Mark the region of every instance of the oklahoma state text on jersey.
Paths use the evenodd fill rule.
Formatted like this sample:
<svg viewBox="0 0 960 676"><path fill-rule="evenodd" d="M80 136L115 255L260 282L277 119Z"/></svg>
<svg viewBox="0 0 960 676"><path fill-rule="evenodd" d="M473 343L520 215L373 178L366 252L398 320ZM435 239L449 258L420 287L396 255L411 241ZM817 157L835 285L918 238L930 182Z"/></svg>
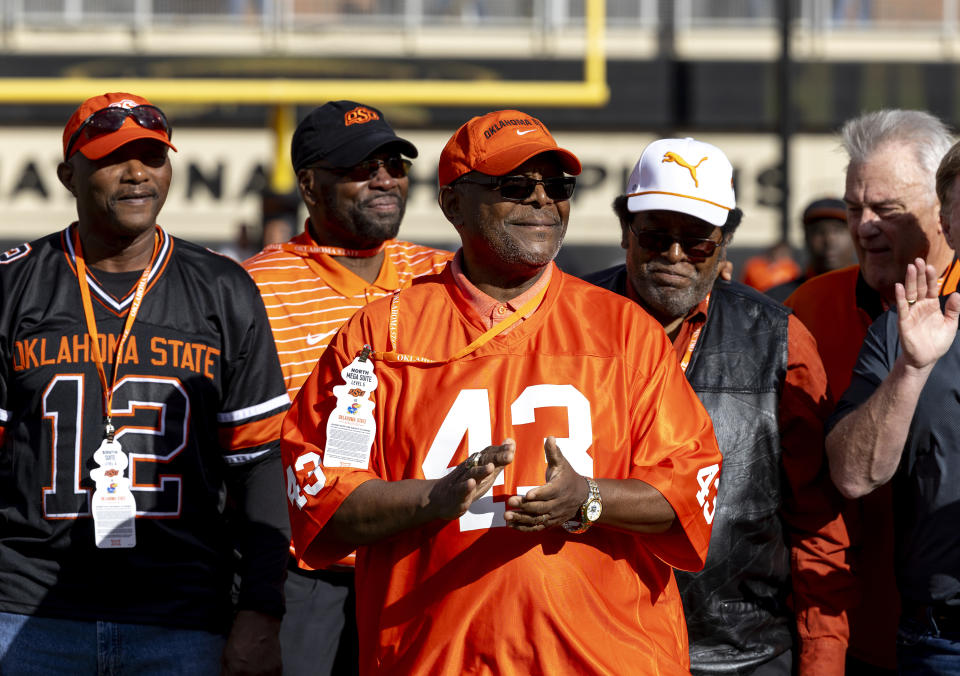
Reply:
<svg viewBox="0 0 960 676"><path fill-rule="evenodd" d="M224 485L243 484L277 454L279 422L289 405L263 309L254 284L236 263L158 230L159 249L139 313L122 355L116 350L139 273L105 273L91 268L91 295L108 381L119 367L113 402L116 437L131 461L128 470L137 509L135 549L96 549L90 515L92 455L103 439L103 397L84 317L68 229L33 242L24 255L0 258L0 534L0 610L27 614L222 629L231 617L229 585L233 545L224 519Z"/></svg>
<svg viewBox="0 0 960 676"><path fill-rule="evenodd" d="M371 396L377 429L367 468L332 467L323 463L327 417L336 403L330 388L343 382L340 373L366 343L378 351L388 350L389 299L361 309L337 335L302 388L283 424L283 454L294 539L312 566L338 558L345 546L325 536L324 528L333 513L358 485L367 480L438 479L473 452L511 436L517 443L516 458L490 490L456 521L431 523L357 550L357 587L361 673L463 674L491 670L502 673L685 674L689 663L683 611L671 567L695 570L703 566L709 539L720 458L709 417L687 383L662 328L632 302L554 270L546 296L534 315L460 360L436 365L374 361L379 385ZM545 482L544 438L553 434L566 458L584 476L643 480L658 489L673 506L678 522L668 533L641 535L598 526L578 536L557 528L539 533L520 533L504 527L504 500ZM442 361L477 338L483 331L448 271L419 280L399 294L397 352Z"/></svg>
<svg viewBox="0 0 960 676"><path fill-rule="evenodd" d="M267 311L289 394L293 398L338 329L355 311L369 303L410 285L415 278L440 271L453 254L403 241L389 240L384 243L385 258L377 279L371 285L325 253L311 253L304 248L316 244L306 230L281 248L266 250L249 259L243 264L259 287Z"/></svg>

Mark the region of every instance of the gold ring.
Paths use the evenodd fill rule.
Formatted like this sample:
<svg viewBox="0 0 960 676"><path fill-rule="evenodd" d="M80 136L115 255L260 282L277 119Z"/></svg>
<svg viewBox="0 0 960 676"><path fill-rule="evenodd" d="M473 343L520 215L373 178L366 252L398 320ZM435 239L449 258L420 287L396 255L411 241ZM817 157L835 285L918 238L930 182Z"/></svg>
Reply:
<svg viewBox="0 0 960 676"><path fill-rule="evenodd" d="M466 459L465 463L466 469L472 469L478 466L481 452L477 452L472 454Z"/></svg>
<svg viewBox="0 0 960 676"><path fill-rule="evenodd" d="M917 302L917 299L912 299L914 300L906 300L907 304L911 306Z"/></svg>

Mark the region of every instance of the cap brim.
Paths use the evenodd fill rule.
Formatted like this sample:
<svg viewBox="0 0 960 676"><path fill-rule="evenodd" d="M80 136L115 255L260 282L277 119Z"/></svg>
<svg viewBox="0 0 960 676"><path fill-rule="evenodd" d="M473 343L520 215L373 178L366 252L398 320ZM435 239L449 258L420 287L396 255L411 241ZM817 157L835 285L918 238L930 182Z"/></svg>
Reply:
<svg viewBox="0 0 960 676"><path fill-rule="evenodd" d="M558 147L550 147L540 143L530 143L526 144L515 144L501 152L488 157L473 168L475 170L488 175L499 176L505 175L537 155L548 153L555 153L559 158L563 169L567 174L578 175L583 171L580 161L571 151Z"/></svg>
<svg viewBox="0 0 960 676"><path fill-rule="evenodd" d="M634 212L661 210L683 213L690 215L705 221L715 226L723 226L726 222L731 207L727 207L697 198L676 194L661 192L648 192L641 194L629 196L627 202L627 211Z"/></svg>
<svg viewBox="0 0 960 676"><path fill-rule="evenodd" d="M821 220L837 220L846 222L847 218L846 209L842 210L834 208L826 207L825 208L813 209L809 210L803 217L803 223L806 224Z"/></svg>
<svg viewBox="0 0 960 676"><path fill-rule="evenodd" d="M402 154L410 158L418 158L418 152L415 146L410 142L397 136L384 133L385 134L372 134L359 140L355 140L323 156L324 161L334 166L341 167L351 167L361 162L380 149L389 145L396 145Z"/></svg>
<svg viewBox="0 0 960 676"><path fill-rule="evenodd" d="M138 140L145 139L158 141L166 145L173 150L178 151L168 139L166 133L147 129L138 125L125 126L114 132L97 137L75 149L89 159L94 160L101 159L125 144Z"/></svg>

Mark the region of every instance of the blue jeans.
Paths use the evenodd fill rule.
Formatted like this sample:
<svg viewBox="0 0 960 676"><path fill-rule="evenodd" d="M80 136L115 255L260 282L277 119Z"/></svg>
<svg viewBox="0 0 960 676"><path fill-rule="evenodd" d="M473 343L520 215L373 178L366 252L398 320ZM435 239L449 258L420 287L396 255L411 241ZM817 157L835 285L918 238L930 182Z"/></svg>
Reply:
<svg viewBox="0 0 960 676"><path fill-rule="evenodd" d="M0 672L5 676L37 676L69 674L108 676L195 676L219 674L221 654L226 640L222 635L201 630L172 628L149 625L60 619L0 612Z"/></svg>
<svg viewBox="0 0 960 676"><path fill-rule="evenodd" d="M898 673L902 675L917 676L943 676L960 674L960 632L952 631L943 631L932 618L924 622L904 616L900 622L897 638L897 653Z"/></svg>

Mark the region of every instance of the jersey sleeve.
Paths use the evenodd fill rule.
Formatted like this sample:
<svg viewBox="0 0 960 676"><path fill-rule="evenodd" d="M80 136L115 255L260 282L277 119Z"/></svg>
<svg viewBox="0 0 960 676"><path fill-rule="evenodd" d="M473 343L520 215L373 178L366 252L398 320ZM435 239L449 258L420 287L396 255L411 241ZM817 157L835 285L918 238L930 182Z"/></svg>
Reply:
<svg viewBox="0 0 960 676"><path fill-rule="evenodd" d="M280 424L290 404L280 368L272 335L264 308L257 289L252 280L244 273L231 293L230 304L237 308L236 315L227 327L238 335L226 337L223 357L224 373L223 400L217 417L219 441L228 465L242 465L279 448Z"/></svg>
<svg viewBox="0 0 960 676"><path fill-rule="evenodd" d="M337 404L331 388L343 383L342 371L355 357L347 348L348 344L364 345L364 340L352 341L347 337L359 322L355 316L342 328L323 354L300 390L283 422L281 449L294 547L299 560L313 568L329 566L353 551L354 547L330 537L319 537L331 517L357 486L378 476L374 468L328 467L323 462L326 443L326 421Z"/></svg>
<svg viewBox="0 0 960 676"><path fill-rule="evenodd" d="M290 531L283 500L279 444L280 423L290 405L265 312L253 282L244 274L238 275L228 303L235 309L224 330L238 334L225 336L223 362L224 378L221 410L217 415L219 441L227 469L226 479L229 499L236 522L234 544L241 555L239 572L241 580L237 608L260 611L280 618L284 612L283 582L288 554Z"/></svg>
<svg viewBox="0 0 960 676"><path fill-rule="evenodd" d="M29 277L23 268L25 260L33 251L32 244L24 243L0 254L0 327L0 399L0 449L5 445L7 429L12 415L9 390L11 379L10 366L13 362L11 339L13 319L11 307L13 299L19 297L20 293L17 289L17 284L25 284L24 280Z"/></svg>
<svg viewBox="0 0 960 676"><path fill-rule="evenodd" d="M630 478L641 480L657 489L675 510L676 522L666 533L644 535L644 542L655 555L671 566L683 570L698 571L705 564L717 494L718 478L722 461L710 418L680 369L675 353L662 331L647 330L648 340L633 339L646 353L643 361L651 366L649 377L635 377L632 398L633 465ZM643 335L639 329L633 336Z"/></svg>

